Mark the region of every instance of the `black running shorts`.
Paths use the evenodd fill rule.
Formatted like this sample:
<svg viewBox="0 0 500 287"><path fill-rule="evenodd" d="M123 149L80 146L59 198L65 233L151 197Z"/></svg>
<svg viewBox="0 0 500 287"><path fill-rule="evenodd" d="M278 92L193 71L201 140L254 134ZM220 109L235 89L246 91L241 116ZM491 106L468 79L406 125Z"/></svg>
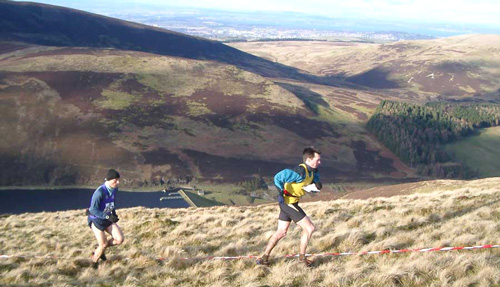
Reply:
<svg viewBox="0 0 500 287"><path fill-rule="evenodd" d="M98 229L102 231L104 231L110 226L113 224L112 222L106 219L95 218L91 218L89 215L88 220L88 224L90 228L92 224Z"/></svg>
<svg viewBox="0 0 500 287"><path fill-rule="evenodd" d="M293 220L296 223L301 220L306 216L306 213L299 207L298 203L288 204L283 203L279 204L280 209L279 220L285 221L289 222Z"/></svg>

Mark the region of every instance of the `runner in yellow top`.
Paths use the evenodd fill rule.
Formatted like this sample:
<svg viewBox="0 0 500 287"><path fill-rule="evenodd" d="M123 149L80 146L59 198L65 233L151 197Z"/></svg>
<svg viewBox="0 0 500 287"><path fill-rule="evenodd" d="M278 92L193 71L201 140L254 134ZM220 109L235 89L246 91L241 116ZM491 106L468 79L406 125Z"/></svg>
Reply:
<svg viewBox="0 0 500 287"><path fill-rule="evenodd" d="M319 173L318 168L321 163L321 152L313 147L306 147L303 152L303 163L292 169L285 169L276 174L274 178L275 185L279 192L278 198L280 211L277 230L270 239L262 257L259 258L256 263L260 265L269 265L269 255L278 242L285 236L292 220L302 228L303 232L301 237L299 253L299 261L305 263L307 267L313 263L305 257L308 243L315 228L312 222L302 209L298 205L300 197L304 195L306 186L315 185L314 190L319 190L322 186L319 180Z"/></svg>

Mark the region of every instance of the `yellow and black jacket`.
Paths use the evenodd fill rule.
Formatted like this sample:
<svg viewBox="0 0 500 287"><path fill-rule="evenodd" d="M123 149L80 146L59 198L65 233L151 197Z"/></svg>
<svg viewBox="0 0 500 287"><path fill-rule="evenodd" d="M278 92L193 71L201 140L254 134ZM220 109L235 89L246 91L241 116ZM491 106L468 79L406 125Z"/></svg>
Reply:
<svg viewBox="0 0 500 287"><path fill-rule="evenodd" d="M274 182L276 186L281 192L280 196L279 201L283 200L284 203L289 204L297 203L306 192L301 188L312 183L319 182L319 171L310 167L303 163L299 165L292 169L285 169L276 174L274 178Z"/></svg>

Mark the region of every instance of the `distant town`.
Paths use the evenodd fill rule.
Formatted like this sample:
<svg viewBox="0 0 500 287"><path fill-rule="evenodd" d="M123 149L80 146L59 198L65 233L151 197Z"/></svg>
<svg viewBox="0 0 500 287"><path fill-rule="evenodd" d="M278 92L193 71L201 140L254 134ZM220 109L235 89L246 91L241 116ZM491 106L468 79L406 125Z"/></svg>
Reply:
<svg viewBox="0 0 500 287"><path fill-rule="evenodd" d="M171 4L148 1L141 2L125 0L117 6L115 1L90 0L80 1L53 0L40 0L53 5L58 5L129 21L167 29L173 31L223 42L242 41L289 40L353 41L366 42L390 42L395 41L429 39L467 34L500 34L500 27L481 24L458 24L444 23L437 19L433 22L423 22L415 20L392 20L385 18L356 18L352 15L345 15L341 17L331 17L306 14L297 12L245 11L226 11L215 9L189 7L189 0L181 6L175 6Z"/></svg>
<svg viewBox="0 0 500 287"><path fill-rule="evenodd" d="M120 11L94 11L97 13L125 20L162 28L186 34L224 42L239 41L288 40L352 41L371 42L382 42L406 40L431 39L436 37L429 35L420 34L417 32L403 32L396 30L396 26L390 23L340 19L335 19L323 17L316 17L294 13L269 14L243 13L232 13L220 11L202 10L186 10L176 9L155 11L149 10L128 12ZM417 29L414 27L403 27L407 29Z"/></svg>
<svg viewBox="0 0 500 287"><path fill-rule="evenodd" d="M160 25L153 22L146 24L163 28L190 35L202 37L223 42L240 41L284 40L328 40L347 41L380 42L395 41L413 39L428 39L431 37L426 37L404 33L390 32L385 33L375 32L354 32L336 31L309 29L293 29L270 27L226 27L222 26L214 27L199 27L187 25Z"/></svg>

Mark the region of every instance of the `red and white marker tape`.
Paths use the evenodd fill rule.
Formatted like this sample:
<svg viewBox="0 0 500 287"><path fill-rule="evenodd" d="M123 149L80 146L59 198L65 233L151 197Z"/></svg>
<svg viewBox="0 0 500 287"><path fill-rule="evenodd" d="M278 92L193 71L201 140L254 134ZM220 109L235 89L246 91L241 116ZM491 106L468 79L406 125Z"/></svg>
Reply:
<svg viewBox="0 0 500 287"><path fill-rule="evenodd" d="M470 250L481 249L496 248L500 247L500 245L479 245L481 246L461 247L446 247L432 248L412 249L392 250L374 251L356 252L334 253L309 254L306 254L306 256L329 257L327 256L339 256L360 255L381 254L396 253L419 252L443 251L462 250ZM287 258L294 257L298 257L298 254L292 254L290 255L286 255Z"/></svg>
<svg viewBox="0 0 500 287"><path fill-rule="evenodd" d="M355 252L333 253L305 254L306 256L323 257L346 256L355 255L369 255L382 254L397 253L420 252L445 251L460 250L473 250L480 249L499 248L500 245L479 245L481 246L459 247L447 247L431 248L413 249L391 250L373 251ZM183 258L180 259L184 260L192 260L196 261L201 260L230 260L251 259L255 259L260 256L248 255L245 256L211 256L203 257ZM5 255L0 255L0 259L6 259L14 257L29 258L46 258L59 259L55 256L27 256ZM298 257L298 254L289 254L283 257L288 258ZM170 259L167 257L163 258L156 258L156 260L164 261Z"/></svg>

